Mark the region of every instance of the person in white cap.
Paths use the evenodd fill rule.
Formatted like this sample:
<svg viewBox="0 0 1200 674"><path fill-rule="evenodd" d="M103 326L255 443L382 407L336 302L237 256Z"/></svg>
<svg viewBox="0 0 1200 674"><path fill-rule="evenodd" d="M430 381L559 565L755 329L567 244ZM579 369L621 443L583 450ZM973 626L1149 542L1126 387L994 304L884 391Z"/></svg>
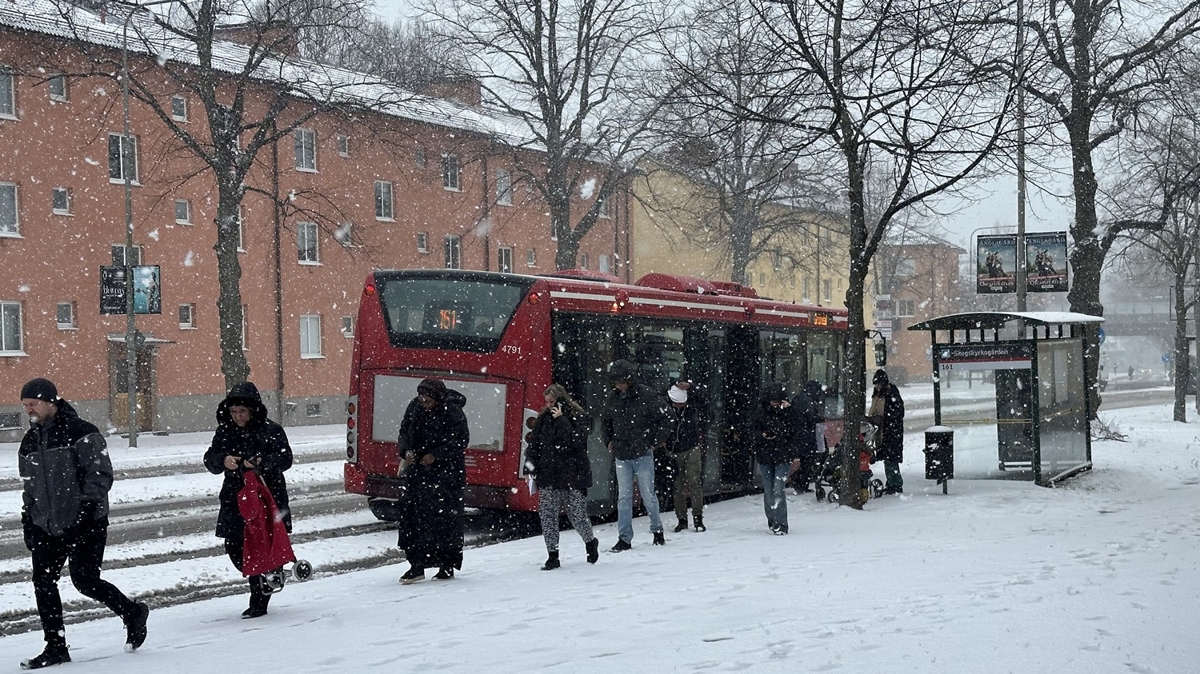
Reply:
<svg viewBox="0 0 1200 674"><path fill-rule="evenodd" d="M687 504L690 495L694 525L697 532L707 531L703 521L703 508L704 500L702 472L704 447L703 405L699 405L695 395L689 400L690 382L682 381L670 387L668 397L671 404L670 431L667 441L667 448L673 457L674 477L673 486L675 514L679 520L674 530L677 534L688 528Z"/></svg>

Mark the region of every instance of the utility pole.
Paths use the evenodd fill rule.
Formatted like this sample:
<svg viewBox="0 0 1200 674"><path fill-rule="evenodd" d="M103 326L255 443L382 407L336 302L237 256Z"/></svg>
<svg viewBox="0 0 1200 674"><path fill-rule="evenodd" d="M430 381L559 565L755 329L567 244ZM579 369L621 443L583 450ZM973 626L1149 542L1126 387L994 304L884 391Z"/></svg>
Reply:
<svg viewBox="0 0 1200 674"><path fill-rule="evenodd" d="M1017 312L1025 312L1027 307L1027 268L1027 258L1025 242L1026 224L1025 218L1026 212L1025 138L1025 109L1023 84L1025 72L1024 57L1024 0L1016 0L1016 21L1017 25L1016 46L1016 104L1017 138L1016 156L1017 172L1017 229L1015 275Z"/></svg>
<svg viewBox="0 0 1200 674"><path fill-rule="evenodd" d="M125 234L124 266L126 326L125 342L126 346L126 378L128 437L129 447L138 447L137 364L138 337L134 309L134 286L132 257L134 252L133 241L132 182L131 167L136 167L136 153L132 162L126 162L127 153L132 151L130 121L128 51L127 39L129 24L137 8L130 8L123 25L121 78L122 82L123 127L118 160L122 170L124 188Z"/></svg>

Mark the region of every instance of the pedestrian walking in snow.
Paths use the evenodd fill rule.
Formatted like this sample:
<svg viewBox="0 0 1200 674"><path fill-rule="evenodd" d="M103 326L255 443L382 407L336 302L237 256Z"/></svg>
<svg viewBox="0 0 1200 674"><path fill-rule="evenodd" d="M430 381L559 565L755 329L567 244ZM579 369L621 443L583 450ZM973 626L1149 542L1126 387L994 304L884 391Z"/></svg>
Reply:
<svg viewBox="0 0 1200 674"><path fill-rule="evenodd" d="M903 460L903 421L905 413L904 403L897 387L890 380L885 370L880 369L876 371L873 377L873 391L868 420L877 427L874 460L883 461L885 468L885 494L903 494L903 480L900 471L900 464Z"/></svg>
<svg viewBox="0 0 1200 674"><path fill-rule="evenodd" d="M654 470L654 449L662 444L666 417L665 407L649 388L636 381L637 366L624 359L613 362L610 368L609 378L613 388L606 406L602 423L603 439L613 456L618 489L617 502L619 539L611 551L618 552L631 549L633 536L633 491L635 480L650 519L650 528L654 545L665 545L665 539L655 487Z"/></svg>
<svg viewBox="0 0 1200 674"><path fill-rule="evenodd" d="M286 433L281 426L267 418L267 410L255 385L248 381L233 386L216 411L217 427L210 445L204 456L205 467L211 474L224 476L219 496L219 508L216 535L224 538L224 548L236 568L242 572L245 553L245 523L239 507L238 495L246 484L244 473L253 471L270 492L287 531L291 532L291 517L284 473L293 465L293 455ZM266 616L271 594L262 575L251 575L248 579L250 594L249 606L242 614L243 620Z"/></svg>
<svg viewBox="0 0 1200 674"><path fill-rule="evenodd" d="M461 393L447 388L440 379L426 378L418 386L418 395L408 405L399 431L398 448L408 487L402 506L404 510L399 526L398 545L404 550L411 567L401 576L400 583L408 585L425 579L425 568L438 567L434 580L450 580L462 565L464 540L465 450L469 442L469 429L463 409L467 399Z"/></svg>
<svg viewBox="0 0 1200 674"><path fill-rule="evenodd" d="M687 381L680 381L668 390L668 399L670 403L669 424L666 445L674 460L673 500L677 523L674 531L678 533L688 529L688 498L691 498L692 521L697 532L706 531L703 516L704 494L703 489L704 409L699 395Z"/></svg>
<svg viewBox="0 0 1200 674"><path fill-rule="evenodd" d="M766 386L762 395L761 405L752 422L751 434L757 470L764 493L764 509L770 531L777 535L786 535L788 531L787 506L785 488L788 475L800 466L796 437L794 416L790 410L785 389L781 383L773 382Z"/></svg>
<svg viewBox="0 0 1200 674"><path fill-rule="evenodd" d="M591 418L561 385L553 384L543 392L546 405L535 422L526 453L525 471L536 483L539 516L548 556L541 570L553 570L560 567L559 550L559 515L565 510L569 521L585 543L587 563L595 563L598 559L599 543L593 533L587 511L586 493L592 484L592 474L587 451L587 442L592 426Z"/></svg>
<svg viewBox="0 0 1200 674"><path fill-rule="evenodd" d="M800 465L793 475L792 482L797 492L812 492L809 484L817 478L817 468L820 455L825 449L823 438L819 436L819 424L825 421L824 412L824 403L825 397L822 385L814 380L809 380L798 395L792 399L792 408L796 418L796 430Z"/></svg>
<svg viewBox="0 0 1200 674"><path fill-rule="evenodd" d="M38 669L70 661L58 584L64 564L69 561L69 572L73 585L82 594L100 602L122 618L126 629L126 651L136 650L146 640L149 605L135 601L100 577L107 536L109 507L108 494L114 478L105 440L96 426L80 418L69 402L59 397L56 386L45 378L33 378L22 387L19 397L31 424L18 449L19 473L24 486L21 516L25 544L32 554L32 577L37 607L46 643L43 653L20 664L25 669Z"/></svg>

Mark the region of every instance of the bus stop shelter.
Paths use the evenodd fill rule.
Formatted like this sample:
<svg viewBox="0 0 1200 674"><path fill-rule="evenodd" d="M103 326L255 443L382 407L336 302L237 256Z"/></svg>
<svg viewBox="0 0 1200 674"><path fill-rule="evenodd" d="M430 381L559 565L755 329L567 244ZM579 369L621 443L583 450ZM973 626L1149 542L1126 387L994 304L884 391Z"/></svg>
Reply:
<svg viewBox="0 0 1200 674"><path fill-rule="evenodd" d="M930 331L935 424L942 431L955 428L953 420L943 420L943 386L948 385L950 376L965 371L990 371L995 377L995 420L998 467L1002 471L1027 471L1039 485L1048 486L1092 467L1088 412L1092 407L1091 390L1086 385L1084 327L1101 323L1104 318L1071 312L969 312L936 317L911 326L907 329ZM950 474L955 461L950 457Z"/></svg>

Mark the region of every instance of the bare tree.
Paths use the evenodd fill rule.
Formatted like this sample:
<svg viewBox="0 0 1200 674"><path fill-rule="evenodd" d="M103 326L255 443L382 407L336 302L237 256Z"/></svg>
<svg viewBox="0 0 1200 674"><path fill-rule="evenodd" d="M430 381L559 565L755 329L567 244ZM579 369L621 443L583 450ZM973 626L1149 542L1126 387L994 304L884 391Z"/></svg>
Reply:
<svg viewBox="0 0 1200 674"><path fill-rule="evenodd" d="M84 72L67 71L70 76L108 77L120 83L124 72L130 96L155 116L172 145L162 151L183 153L198 163L194 173L180 180L207 173L215 184L218 199L215 249L218 265L221 364L227 387L249 378L249 367L244 353L240 263L237 255L241 205L249 192L263 196L275 205L277 222L301 209L330 227L340 226L335 203L317 192L280 194L270 161L279 144L303 146L296 131L319 115L346 115L381 109L399 102L403 95L394 89L377 86L377 79L296 58L297 36L307 30L328 30L361 14L360 0L323 0L319 6L307 0L277 0L258 6L250 0L184 0L154 3L108 1L93 12L62 1L59 10L89 62ZM200 101L202 125L183 123L172 107L170 94L183 93ZM142 5L156 4L153 13Z"/></svg>
<svg viewBox="0 0 1200 674"><path fill-rule="evenodd" d="M425 1L424 9L457 51L471 57L471 71L481 74L481 85L490 102L515 118L528 130L531 142L512 147L516 181L524 182L545 200L558 246L554 263L560 269L575 267L579 244L608 206L607 202L639 148L637 144L654 110L642 107L651 90L644 84L640 68L658 24L648 4L633 0L463 0L452 3ZM577 217L571 207L575 195L593 200ZM530 163L528 149L540 151L538 163Z"/></svg>
<svg viewBox="0 0 1200 674"><path fill-rule="evenodd" d="M858 453L861 443L858 432L864 417L866 349L863 309L865 290L876 252L897 217L936 196L952 191L987 160L1001 139L1009 100L1007 80L998 76L997 64L971 65L965 55L994 54L1003 59L1008 50L997 31L979 27L998 11L993 3L968 1L849 3L842 0L819 0L815 2L754 0L765 25L770 27L779 52L776 62L789 64L790 88L784 93L795 101L788 123L811 130L811 149L820 151L825 167L843 181L849 226L849 284L845 301L849 314L844 375L846 447L840 491L841 503L860 508ZM889 188L876 215L867 211L867 179L875 171Z"/></svg>
<svg viewBox="0 0 1200 674"><path fill-rule="evenodd" d="M663 50L668 62L669 96L664 97L660 119L654 123L654 137L667 150L656 153L657 165L686 178L695 189L684 195L673 189L668 195L649 194L645 205L650 212L667 213L669 222L685 229L692 244L720 252L729 263L731 281L748 284L747 266L761 255L772 254L777 268L786 256L794 266L805 268L820 263L804 254L821 249L818 245L791 245L807 239L811 241L820 221L833 226L842 224L839 215L823 211L835 199L820 183L823 173L798 170L799 153L793 128L781 121L788 104L774 95L779 83L773 82L777 66L768 62L772 54L765 27L759 23L749 0L713 0L698 7L686 25Z"/></svg>
<svg viewBox="0 0 1200 674"><path fill-rule="evenodd" d="M1141 112L1167 82L1167 70L1162 64L1200 29L1200 0L1044 0L1028 1L1023 27L1030 35L1030 50L1021 83L1025 91L1048 111L1051 121L1065 134L1070 152L1075 217L1071 226L1073 281L1068 297L1072 311L1103 316L1099 281L1106 256L1122 231L1163 227L1172 208L1169 194L1158 192L1159 204L1148 217L1106 219L1099 216L1096 162L1101 147L1132 129ZM1099 360L1098 331L1089 329L1085 363L1087 384L1096 391Z"/></svg>

